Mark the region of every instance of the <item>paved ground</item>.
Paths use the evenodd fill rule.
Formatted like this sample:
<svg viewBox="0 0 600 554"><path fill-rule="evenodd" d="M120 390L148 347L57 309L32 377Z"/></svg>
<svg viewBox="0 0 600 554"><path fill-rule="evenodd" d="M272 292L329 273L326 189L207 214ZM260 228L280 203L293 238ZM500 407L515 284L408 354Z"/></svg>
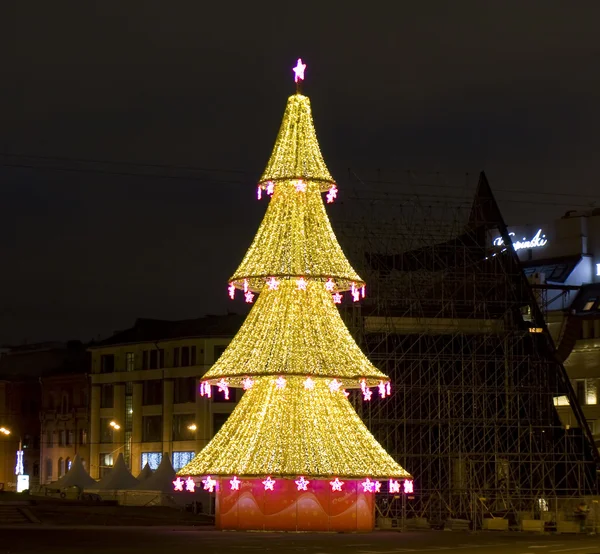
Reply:
<svg viewBox="0 0 600 554"><path fill-rule="evenodd" d="M477 554L600 554L600 537L559 535L541 536L536 535L450 532L377 532L370 534L299 534L244 532L219 532L211 529L181 528L65 527L50 527L26 525L16 528L0 527L0 554L9 554L42 552L46 554L146 554L160 553L175 554L185 553L196 554L262 553L323 554L401 554L406 553Z"/></svg>

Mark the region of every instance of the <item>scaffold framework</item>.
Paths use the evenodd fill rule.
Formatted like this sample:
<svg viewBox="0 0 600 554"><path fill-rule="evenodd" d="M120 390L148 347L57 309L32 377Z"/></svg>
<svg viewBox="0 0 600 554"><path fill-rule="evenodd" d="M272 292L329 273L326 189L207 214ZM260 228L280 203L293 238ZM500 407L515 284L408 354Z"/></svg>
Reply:
<svg viewBox="0 0 600 554"><path fill-rule="evenodd" d="M415 494L412 500L390 496L383 498L379 506L381 515L394 518L420 516L434 524L458 517L480 523L481 518L529 512L534 519L545 511L558 513L564 500L596 494L597 450L535 298L513 249L493 244L497 236L510 245L507 228L484 174L469 177L457 187L437 175L424 179L407 172L399 178L350 170L346 194L333 216L343 246L367 284L368 295L361 306L349 305L345 308L346 321L374 365L391 377L396 389L391 398L356 403L361 415L382 445L415 477ZM577 426L563 426L557 414L554 399L567 395Z"/></svg>

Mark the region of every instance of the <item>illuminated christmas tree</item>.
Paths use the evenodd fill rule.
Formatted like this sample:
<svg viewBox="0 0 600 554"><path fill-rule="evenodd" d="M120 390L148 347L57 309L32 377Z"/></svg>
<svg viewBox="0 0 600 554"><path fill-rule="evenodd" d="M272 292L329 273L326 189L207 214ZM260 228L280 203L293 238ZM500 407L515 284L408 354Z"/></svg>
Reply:
<svg viewBox="0 0 600 554"><path fill-rule="evenodd" d="M365 284L343 254L327 217L322 196L324 192L328 203L335 201L338 189L324 162L315 133L309 99L298 91L289 98L275 147L257 188L257 198L270 197L268 209L250 248L228 284L231 299L239 288L248 303L258 298L243 326L200 384L202 395L229 394L231 386L247 391L220 431L179 475L186 478L186 487L193 489L193 479L201 476L204 489L217 492L217 526L223 528L316 529L347 530L373 528L373 494L380 491L382 479L391 492L399 492L402 479L407 493L411 486L408 473L387 454L367 429L347 398L349 389L359 389L366 402L375 393L385 397L390 394L390 380L370 363L346 329L336 306L348 291L354 302L365 296ZM298 86L305 73L300 59L294 69ZM182 488L184 481L178 479L175 487Z"/></svg>

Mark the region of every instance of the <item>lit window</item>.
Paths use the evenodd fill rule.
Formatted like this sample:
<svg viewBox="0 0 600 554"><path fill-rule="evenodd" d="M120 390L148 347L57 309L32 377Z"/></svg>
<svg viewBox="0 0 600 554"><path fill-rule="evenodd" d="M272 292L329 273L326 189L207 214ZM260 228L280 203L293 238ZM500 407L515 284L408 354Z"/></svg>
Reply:
<svg viewBox="0 0 600 554"><path fill-rule="evenodd" d="M184 467L186 465L191 462L195 455L195 452L191 451L182 451L178 452L173 452L172 456L173 462L173 468L177 471Z"/></svg>
<svg viewBox="0 0 600 554"><path fill-rule="evenodd" d="M135 354L132 352L127 352L126 355L126 371L134 371L135 367Z"/></svg>
<svg viewBox="0 0 600 554"><path fill-rule="evenodd" d="M586 405L593 405L597 404L597 387L595 379L586 379Z"/></svg>
<svg viewBox="0 0 600 554"><path fill-rule="evenodd" d="M541 333L543 332L543 328L535 327L531 327L530 329L529 327L529 332L532 333Z"/></svg>
<svg viewBox="0 0 600 554"><path fill-rule="evenodd" d="M152 470L156 470L160 464L162 460L162 453L158 452L142 452L141 457L141 462L142 470L147 463Z"/></svg>
<svg viewBox="0 0 600 554"><path fill-rule="evenodd" d="M584 306L583 311L590 311L593 307L597 300L598 299L594 297L594 298L589 299Z"/></svg>
<svg viewBox="0 0 600 554"><path fill-rule="evenodd" d="M554 405L557 406L567 406L569 405L569 401L568 396L564 395L562 396L554 397Z"/></svg>

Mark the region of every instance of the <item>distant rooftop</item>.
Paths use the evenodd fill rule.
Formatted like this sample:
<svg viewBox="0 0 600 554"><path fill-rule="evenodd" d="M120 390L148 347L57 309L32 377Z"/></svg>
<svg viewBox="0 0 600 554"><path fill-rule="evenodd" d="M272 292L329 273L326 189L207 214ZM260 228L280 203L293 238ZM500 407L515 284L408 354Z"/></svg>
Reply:
<svg viewBox="0 0 600 554"><path fill-rule="evenodd" d="M132 328L116 332L110 337L94 344L90 348L101 348L105 346L146 342L153 342L172 339L194 337L198 338L221 337L231 337L236 334L245 319L245 315L235 314L225 315L209 315L199 318L175 321L144 318L138 318Z"/></svg>

